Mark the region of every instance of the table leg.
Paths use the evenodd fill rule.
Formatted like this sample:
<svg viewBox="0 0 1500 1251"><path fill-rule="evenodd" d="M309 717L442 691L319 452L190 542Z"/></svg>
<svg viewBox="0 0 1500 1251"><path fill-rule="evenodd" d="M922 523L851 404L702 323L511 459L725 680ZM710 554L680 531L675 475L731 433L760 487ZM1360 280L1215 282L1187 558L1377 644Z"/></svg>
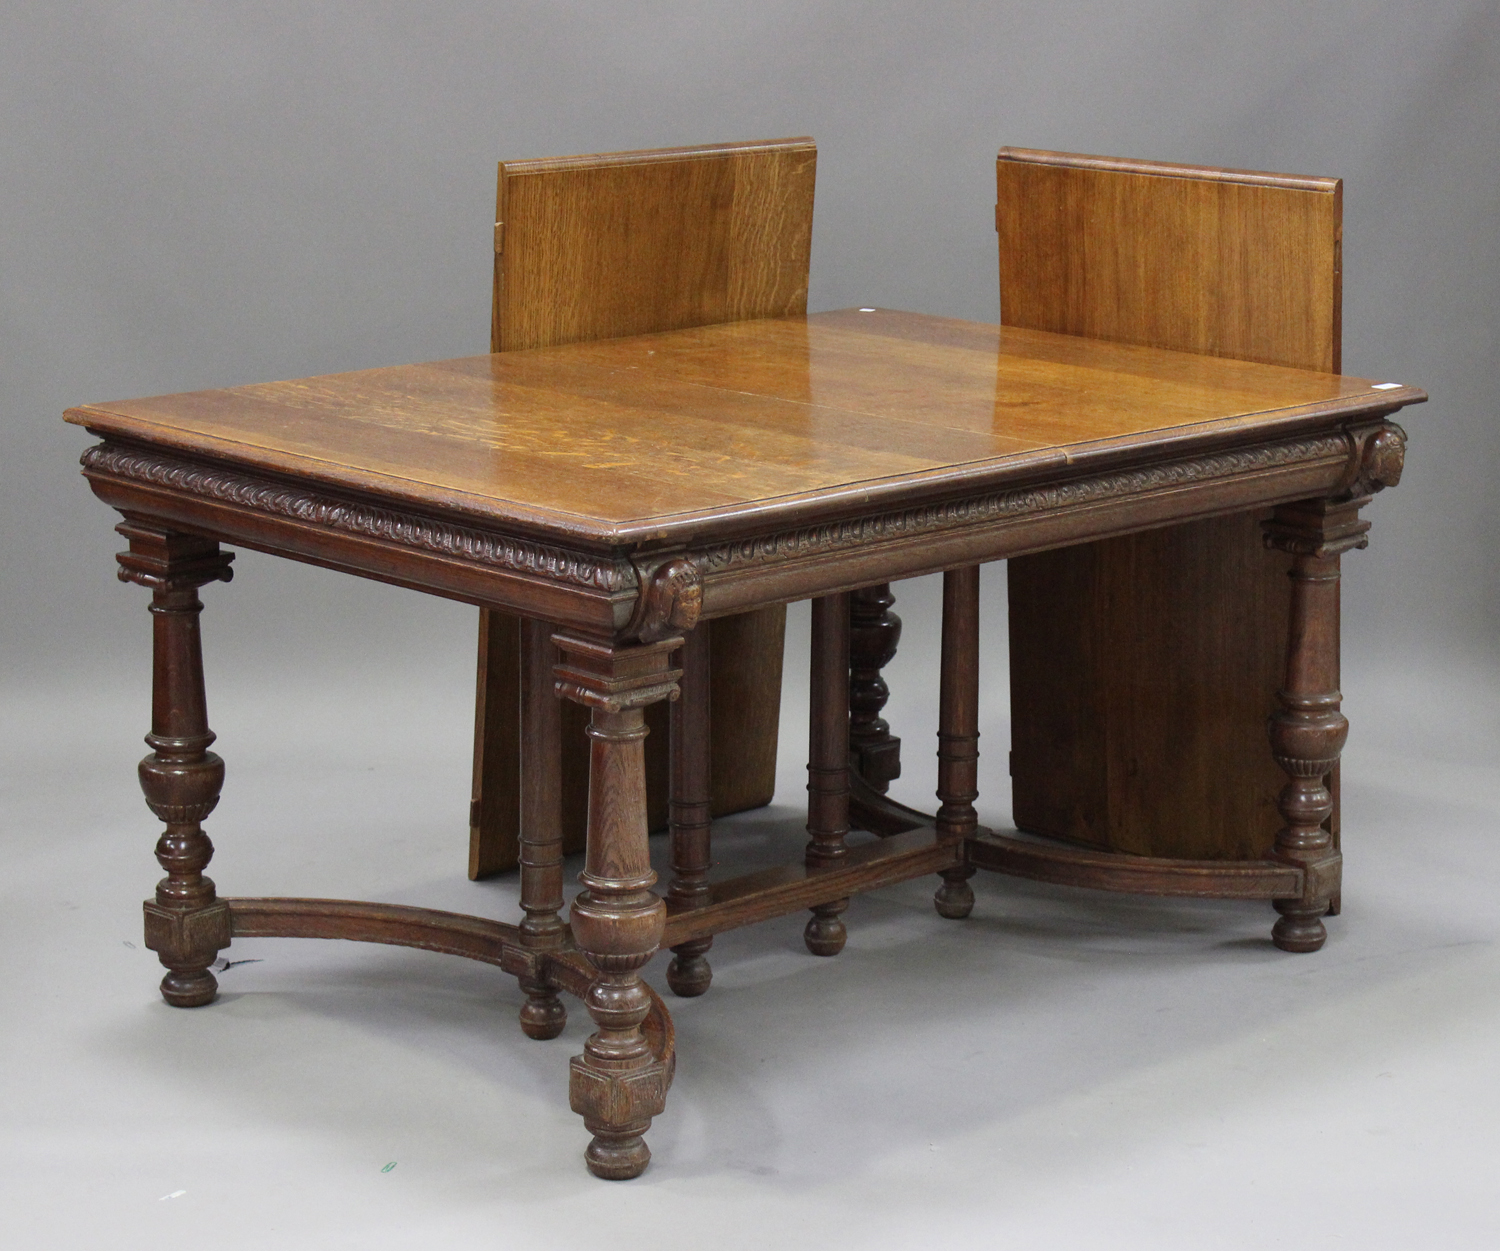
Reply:
<svg viewBox="0 0 1500 1251"><path fill-rule="evenodd" d="M902 625L900 617L890 610L895 601L888 583L854 590L850 595L850 745L858 772L873 789L885 795L892 780L900 776L900 738L891 734L889 726L881 713L889 698L889 689L881 674L884 667L894 658L900 641Z"/></svg>
<svg viewBox="0 0 1500 1251"><path fill-rule="evenodd" d="M711 853L711 765L710 634L705 624L685 634L682 652L681 697L671 705L670 744L671 770L670 827L672 876L667 899L687 907L707 904L709 895L707 883ZM711 935L674 946L666 977L670 988L681 997L702 996L711 984L712 970L705 956L713 942Z"/></svg>
<svg viewBox="0 0 1500 1251"><path fill-rule="evenodd" d="M1368 525L1357 514L1365 498L1336 502L1313 500L1280 507L1265 525L1267 545L1292 553L1292 585L1285 681L1277 696L1280 707L1269 720L1272 755L1290 780L1277 799L1284 825L1277 835L1273 857L1303 869L1305 883L1300 898L1276 900L1273 905L1280 916L1271 932L1275 946L1290 952L1316 952L1327 939L1322 919L1340 892L1342 858L1325 823L1333 810L1333 799L1325 780L1336 766L1349 729L1338 690L1340 553L1365 544Z"/></svg>
<svg viewBox="0 0 1500 1251"><path fill-rule="evenodd" d="M979 663L979 566L973 566L944 572L941 656L937 798L941 801L935 824L940 834L970 838L977 830L977 814L973 803L977 798ZM975 898L967 879L974 875L974 866L964 863L942 871L943 884L933 898L937 912L945 918L961 919L970 915Z"/></svg>
<svg viewBox="0 0 1500 1251"><path fill-rule="evenodd" d="M199 626L202 605L196 589L209 582L230 579L232 554L221 553L214 541L172 532L133 518L116 527L131 546L118 556L120 578L152 589L153 643L153 727L146 740L153 750L139 765L139 780L150 810L167 825L156 845L156 857L166 874L144 906L145 942L168 971L161 981L161 995L172 1006L193 1007L212 1002L218 985L209 967L231 940L228 907L217 900L213 882L203 874L214 850L201 824L218 803L224 775L223 760L208 750L216 736L208 729Z"/></svg>
<svg viewBox="0 0 1500 1251"><path fill-rule="evenodd" d="M649 860L644 761L644 705L676 696L679 671L669 668L670 656L683 642L675 637L644 645L618 645L560 632L553 638L564 654L556 670L559 693L590 708L590 772L586 866L580 878L585 888L572 905L570 920L574 941L596 971L585 1004L598 1027L570 1068L570 1102L593 1136L585 1157L591 1173L606 1179L627 1179L640 1175L651 1158L643 1136L662 1109L671 1073L653 1054L640 1028L652 1003L638 973L659 947L665 924L665 905L650 888L657 881Z"/></svg>
<svg viewBox="0 0 1500 1251"><path fill-rule="evenodd" d="M563 904L563 861L560 780L562 744L561 707L555 687L556 650L548 624L528 618L521 622L520 673L521 692L519 857L521 906L525 915L518 929L522 946L537 951L562 947L567 929L559 914ZM566 1011L555 987L543 978L524 977L519 982L528 999L519 1013L522 1030L531 1038L543 1040L557 1037L566 1026Z"/></svg>
<svg viewBox="0 0 1500 1251"><path fill-rule="evenodd" d="M809 866L838 864L847 854L845 837L849 829L849 593L841 593L812 600L811 695L807 832L810 837L805 856ZM840 915L848 908L848 897L816 904L803 934L807 948L817 956L834 956L842 950L848 937Z"/></svg>

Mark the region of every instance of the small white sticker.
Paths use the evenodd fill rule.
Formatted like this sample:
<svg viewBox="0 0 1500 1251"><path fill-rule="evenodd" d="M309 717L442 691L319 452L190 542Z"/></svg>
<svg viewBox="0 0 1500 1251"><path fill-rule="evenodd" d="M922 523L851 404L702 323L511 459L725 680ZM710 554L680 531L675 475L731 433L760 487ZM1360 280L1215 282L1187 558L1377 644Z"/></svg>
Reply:
<svg viewBox="0 0 1500 1251"><path fill-rule="evenodd" d="M1392 382L1378 383L1372 385L1372 389L1381 390L1400 389L1404 384Z"/></svg>
<svg viewBox="0 0 1500 1251"><path fill-rule="evenodd" d="M871 313L877 311L874 307L861 307L858 311L865 313Z"/></svg>
<svg viewBox="0 0 1500 1251"><path fill-rule="evenodd" d="M160 1197L159 1201L172 1200L183 1196L188 1192L180 1189Z"/></svg>

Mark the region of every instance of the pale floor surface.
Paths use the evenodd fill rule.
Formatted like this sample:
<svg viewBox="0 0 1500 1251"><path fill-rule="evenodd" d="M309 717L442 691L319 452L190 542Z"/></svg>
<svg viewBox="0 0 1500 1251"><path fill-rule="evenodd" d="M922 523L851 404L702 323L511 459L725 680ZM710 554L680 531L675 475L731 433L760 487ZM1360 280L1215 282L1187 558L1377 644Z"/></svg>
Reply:
<svg viewBox="0 0 1500 1251"><path fill-rule="evenodd" d="M41 700L6 705L0 1079L0 1247L362 1248L805 1247L1250 1248L1306 1246L1492 1248L1500 1244L1500 949L1500 778L1494 673L1484 670L1366 684L1345 767L1346 906L1323 953L1295 958L1271 949L1267 905L1162 901L1066 890L980 875L974 917L958 924L935 917L926 880L855 900L846 952L832 961L805 954L797 916L719 938L711 993L695 1002L667 998L678 1026L679 1069L646 1176L626 1185L595 1182L582 1169L583 1127L566 1106L566 1065L586 1033L578 1004L561 1039L532 1043L514 1025L520 997L511 978L488 966L390 947L242 939L213 1008L178 1012L157 998L155 957L141 948L139 903L156 877L148 851L156 833L132 777L144 712L136 690L48 711ZM474 885L463 878L467 785L463 702L398 686L377 697L304 685L296 691L210 691L230 784L210 827L220 849L212 871L224 892L360 896L514 917L514 879ZM719 840L727 858L784 857L801 844L794 800L801 744L787 732L780 808L740 820ZM902 796L918 803L926 782L908 777Z"/></svg>

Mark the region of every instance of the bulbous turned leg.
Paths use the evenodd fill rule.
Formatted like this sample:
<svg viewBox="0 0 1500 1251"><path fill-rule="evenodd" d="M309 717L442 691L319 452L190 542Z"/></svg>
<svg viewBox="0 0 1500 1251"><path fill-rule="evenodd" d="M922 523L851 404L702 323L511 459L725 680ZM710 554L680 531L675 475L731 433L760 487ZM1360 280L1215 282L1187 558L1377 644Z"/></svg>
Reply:
<svg viewBox="0 0 1500 1251"><path fill-rule="evenodd" d="M623 957L628 967L598 968L614 962L606 952L586 952L600 972L584 1002L598 1029L585 1044L584 1054L571 1060L569 1101L593 1136L584 1157L591 1174L607 1180L627 1180L642 1174L652 1157L644 1138L653 1118L663 1110L670 1075L650 1050L640 1028L650 1009L650 1000L636 970L650 957ZM576 933L581 917L576 902L572 915ZM664 925L664 911L657 900L657 912ZM596 910L592 920L599 921L606 914Z"/></svg>
<svg viewBox="0 0 1500 1251"><path fill-rule="evenodd" d="M711 864L711 765L710 634L705 626L684 635L679 699L672 704L670 712L670 827L672 876L666 898L673 907L692 910L709 902L708 874ZM665 976L670 989L680 997L701 997L711 986L712 970L706 955L713 945L711 935L676 945Z"/></svg>
<svg viewBox="0 0 1500 1251"><path fill-rule="evenodd" d="M1276 759L1293 777L1278 797L1278 805L1286 826L1277 834L1275 857L1304 869L1304 888L1299 898L1273 900L1273 907L1280 914L1271 932L1274 945L1287 952L1304 953L1319 950L1327 939L1324 918L1339 887L1341 860L1323 823L1333 811L1332 796L1323 782L1329 757L1313 753L1338 753L1347 735L1347 723L1337 708L1337 691L1319 698L1296 698L1282 691L1283 711L1272 718L1271 733Z"/></svg>
<svg viewBox="0 0 1500 1251"><path fill-rule="evenodd" d="M1286 672L1277 712L1270 718L1269 733L1273 757L1290 779L1277 799L1284 825L1277 835L1273 857L1302 870L1303 884L1299 897L1273 901L1279 916L1272 930L1273 943L1283 951L1303 953L1319 950L1327 939L1323 919L1340 895L1341 857L1325 824L1334 810L1333 797L1324 779L1336 768L1348 731L1337 686L1339 667L1339 566L1341 552L1365 545L1368 523L1359 520L1358 511L1368 495L1340 501L1314 500L1280 507L1265 526L1267 545L1289 552L1293 558L1289 574L1292 584Z"/></svg>
<svg viewBox="0 0 1500 1251"><path fill-rule="evenodd" d="M843 593L812 600L812 623L810 727L806 863L813 868L838 864L846 858L850 795L849 774L849 653L850 595ZM849 907L847 897L816 905L804 931L805 945L814 956L834 956L842 950L848 937L840 915Z"/></svg>
<svg viewBox="0 0 1500 1251"><path fill-rule="evenodd" d="M195 1007L210 1004L217 995L217 982L210 968L221 949L231 945L230 918L226 905L216 901L214 883L202 874L214 850L198 823L202 818L194 815L185 821L171 822L156 844L156 856L168 875L158 883L155 898L144 903L145 945L156 953L167 971L159 986L165 1002L177 1007ZM168 805L159 802L164 792L184 801L195 793L212 797L170 805L180 813L209 813L216 803L223 776L222 762L211 753L202 752L199 772L169 774L168 752L162 749L141 763L141 781L151 807L159 816Z"/></svg>
<svg viewBox="0 0 1500 1251"><path fill-rule="evenodd" d="M570 1066L570 1102L593 1137L584 1157L592 1174L620 1181L640 1175L651 1158L644 1136L653 1118L663 1110L672 1071L653 1051L641 1029L652 1003L638 972L659 947L665 927L666 906L650 889L657 878L650 867L645 790L643 706L676 695L679 671L668 668L669 655L682 643L677 637L647 644L622 646L562 633L553 638L566 655L556 670L559 692L590 707L590 776L586 865L580 879L585 887L572 905L570 919L574 942L596 971L584 1003L598 1028Z"/></svg>
<svg viewBox="0 0 1500 1251"><path fill-rule="evenodd" d="M973 836L978 828L976 808L978 748L979 568L975 566L944 572L940 686L937 796L941 804L935 821L938 833L961 841ZM964 919L973 911L974 895L968 881L976 869L962 862L941 872L943 883L935 893L934 904L939 915L948 919Z"/></svg>
<svg viewBox="0 0 1500 1251"><path fill-rule="evenodd" d="M555 687L554 669L556 654L549 625L529 618L522 621L520 645L521 737L519 862L521 906L525 915L518 928L521 945L531 952L559 949L566 941L567 929L559 914L564 902L560 770L562 745L560 704ZM523 1033L534 1040L549 1040L562 1034L568 1017L556 987L540 975L519 978L520 987L527 998L518 1015Z"/></svg>
<svg viewBox="0 0 1500 1251"><path fill-rule="evenodd" d="M231 945L231 924L227 906L216 899L214 883L203 874L214 850L201 824L217 805L224 777L223 761L208 749L215 739L207 724L199 626L202 605L196 590L207 582L230 579L232 555L221 553L215 542L163 529L132 517L117 527L131 547L118 555L120 578L152 589L153 649L153 728L146 740L153 750L139 765L139 780L149 808L166 826L156 845L157 860L167 874L157 885L155 897L143 904L146 947L156 952L167 972L160 983L164 1000L175 1007L196 1007L212 1002L218 985L210 969L220 950Z"/></svg>

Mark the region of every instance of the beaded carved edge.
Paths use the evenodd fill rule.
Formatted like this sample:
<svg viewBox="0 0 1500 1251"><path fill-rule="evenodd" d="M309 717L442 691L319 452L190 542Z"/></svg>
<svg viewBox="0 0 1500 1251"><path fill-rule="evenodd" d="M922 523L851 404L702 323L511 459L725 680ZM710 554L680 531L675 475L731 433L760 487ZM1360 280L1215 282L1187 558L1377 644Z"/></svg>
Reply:
<svg viewBox="0 0 1500 1251"><path fill-rule="evenodd" d="M974 526L1009 517L1042 514L1089 504L1341 457L1347 459L1355 448L1348 433L1342 431L1319 437L1216 454L1048 486L1014 489L768 534L708 547L696 554L698 564L706 570L721 571L734 565L776 563L843 549Z"/></svg>
<svg viewBox="0 0 1500 1251"><path fill-rule="evenodd" d="M599 559L561 548L325 495L295 486L250 477L229 469L196 464L154 452L104 443L88 448L79 459L86 472L156 486L266 514L461 559L483 565L611 593L636 589L635 571L628 563Z"/></svg>
<svg viewBox="0 0 1500 1251"><path fill-rule="evenodd" d="M1046 486L1013 489L775 532L698 549L690 554L688 582L696 585L698 572L720 572L736 566L772 564L904 538L908 539L1015 517L1039 514L1249 474L1350 456L1357 467L1363 441L1341 430L1317 437L1214 454ZM609 593L642 589L643 601L661 598L648 569L596 558L552 546L319 494L300 487L253 478L226 468L204 466L146 450L104 443L87 449L80 460L86 471L158 486L283 517ZM672 605L654 605L665 622Z"/></svg>

